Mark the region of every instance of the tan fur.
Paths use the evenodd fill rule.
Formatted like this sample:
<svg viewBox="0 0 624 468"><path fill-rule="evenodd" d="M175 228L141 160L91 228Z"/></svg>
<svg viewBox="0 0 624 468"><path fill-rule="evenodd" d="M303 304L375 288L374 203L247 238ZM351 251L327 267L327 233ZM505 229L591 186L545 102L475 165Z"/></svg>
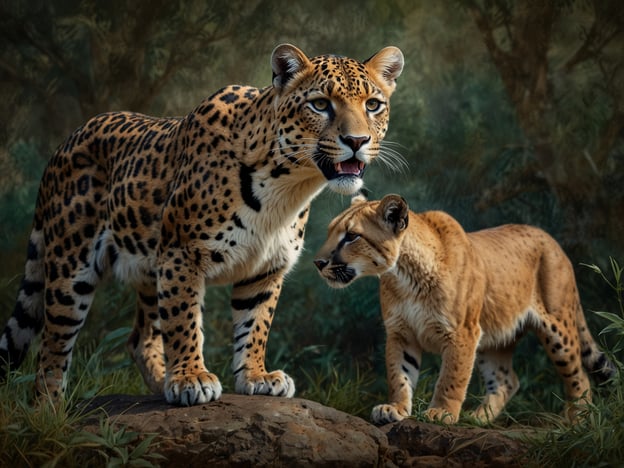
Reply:
<svg viewBox="0 0 624 468"><path fill-rule="evenodd" d="M387 335L386 358L390 403L376 406L372 413L373 422L380 424L401 420L412 413L412 392L417 382L422 352L432 352L442 355L442 366L429 409L425 413L426 418L451 422L457 421L474 365L478 366L488 391L481 404L472 414L478 421L494 420L518 389L518 379L512 368L512 353L519 338L529 329L536 333L563 380L571 414L576 400L591 402L591 388L583 366L605 378L613 374L613 367L598 349L588 330L580 303L571 263L555 240L539 228L523 225L507 225L467 234L449 214L437 211L416 214L410 211L405 200L396 195L388 195L380 201L356 201L330 223L327 240L318 253L315 262L323 278L333 287L344 287L360 276L377 274L380 278L380 302Z"/></svg>

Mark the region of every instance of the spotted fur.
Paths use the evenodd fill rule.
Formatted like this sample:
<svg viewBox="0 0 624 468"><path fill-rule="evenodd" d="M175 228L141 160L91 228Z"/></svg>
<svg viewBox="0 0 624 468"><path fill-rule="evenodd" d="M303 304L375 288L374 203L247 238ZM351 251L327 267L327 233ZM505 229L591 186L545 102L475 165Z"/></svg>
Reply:
<svg viewBox="0 0 624 468"><path fill-rule="evenodd" d="M269 372L265 369L265 348L284 276L300 256L311 200L326 186L342 194L352 194L361 188L364 168L380 155L380 145L388 126L390 98L403 67L403 56L396 47L387 47L365 62L334 56L306 57L299 49L289 44L277 46L272 55L273 85L260 90L242 85L222 88L185 117L161 119L122 111L97 116L75 131L57 150L44 173L39 192L24 275L14 312L0 338L0 360L5 362L1 375L20 364L33 338L42 331L36 383L39 392L58 400L65 390L75 340L86 319L96 287L108 271L137 290L137 312L128 347L148 387L174 404L193 405L219 398L222 390L218 378L204 367L202 321L205 284L233 284L231 302L233 317L235 388L239 393L293 396L295 389L292 379L281 370Z"/></svg>
<svg viewBox="0 0 624 468"><path fill-rule="evenodd" d="M536 333L563 381L568 402L566 414L574 419L578 407L574 401L591 402L591 390L585 368L602 382L613 375L614 367L599 349L589 332L579 299L572 265L556 241L542 230L527 225L507 225L467 234L449 214L437 211L418 213L410 212L405 200L396 195L388 195L381 200L368 202L356 198L351 206L330 223L327 240L320 250L315 261L321 275L332 287L344 287L361 276L376 275L380 277L380 300L387 337L386 361L390 403L376 406L372 412L372 420L378 424L395 422L411 415L413 390L418 381L422 351L442 354L442 366L426 418L457 422L475 362L486 384L486 396L472 415L481 422L492 421L518 389L519 381L512 367L512 355L519 338L530 329Z"/></svg>

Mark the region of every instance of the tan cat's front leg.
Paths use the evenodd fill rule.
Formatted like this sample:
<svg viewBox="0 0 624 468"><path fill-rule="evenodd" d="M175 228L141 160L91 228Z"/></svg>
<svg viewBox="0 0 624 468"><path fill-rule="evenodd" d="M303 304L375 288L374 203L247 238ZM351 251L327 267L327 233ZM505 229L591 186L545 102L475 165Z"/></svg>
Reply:
<svg viewBox="0 0 624 468"><path fill-rule="evenodd" d="M463 327L446 337L447 343L442 352L442 365L429 408L424 414L429 420L437 420L451 424L457 422L462 405L465 398L468 386L474 365L477 347L480 336L480 327L473 328Z"/></svg>
<svg viewBox="0 0 624 468"><path fill-rule="evenodd" d="M404 331L398 330L388 330L388 335L386 343L386 358L387 378L390 403L378 405L373 408L371 415L372 422L379 425L399 421L411 415L413 390L418 382L422 351L415 341L414 337L406 337Z"/></svg>

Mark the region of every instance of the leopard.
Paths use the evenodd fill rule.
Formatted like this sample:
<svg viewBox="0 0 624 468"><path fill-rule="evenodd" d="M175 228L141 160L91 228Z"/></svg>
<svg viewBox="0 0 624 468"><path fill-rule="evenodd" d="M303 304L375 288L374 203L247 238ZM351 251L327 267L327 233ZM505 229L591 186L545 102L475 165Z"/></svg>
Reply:
<svg viewBox="0 0 624 468"><path fill-rule="evenodd" d="M173 405L192 406L219 399L224 389L217 375L207 369L203 354L206 287L214 285L229 286L233 334L232 369L235 393L292 397L296 391L293 379L282 370L267 371L265 361L268 336L284 280L301 253L312 200L325 188L350 196L362 187L364 170L376 159L383 160L382 142L388 129L391 96L405 64L401 49L388 45L365 61L330 54L309 57L293 44L277 44L271 55L272 84L261 88L233 84L221 88L183 117L161 118L125 111L103 113L92 118L63 141L49 161L41 179L28 244L23 278L18 289L16 304L0 338L1 378L21 364L33 340L40 336L35 375L36 394L54 402L66 400L68 374L76 339L86 320L97 286L109 277L136 291L136 313L126 346L148 389Z"/></svg>
<svg viewBox="0 0 624 468"><path fill-rule="evenodd" d="M592 338L582 308L572 263L556 240L540 228L524 224L507 224L467 233L451 214L441 211L412 212L404 198L390 193L380 200L368 201L360 196L354 197L350 206L330 222L326 240L317 253L314 262L321 277L332 288L345 288L358 278L369 276L379 277L379 301L386 335L385 356L389 402L372 408L371 419L377 425L394 423L411 416L414 393L421 369L423 352L441 355L440 370L429 406L420 416L426 420L452 424L458 422L473 370L478 369L483 380L486 394L475 409L466 413L467 418L479 424L493 423L519 388L519 380L512 366L513 351L520 340L528 331L535 333L563 382L566 398L563 416L572 422L578 421L592 398L587 371L601 384L614 376L615 367Z"/></svg>

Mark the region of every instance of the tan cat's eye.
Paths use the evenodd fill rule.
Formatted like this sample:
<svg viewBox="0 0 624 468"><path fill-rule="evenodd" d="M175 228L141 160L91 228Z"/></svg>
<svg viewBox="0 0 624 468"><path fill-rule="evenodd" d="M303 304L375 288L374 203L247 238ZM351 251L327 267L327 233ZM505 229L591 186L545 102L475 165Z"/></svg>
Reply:
<svg viewBox="0 0 624 468"><path fill-rule="evenodd" d="M345 243L349 243L353 242L357 240L361 237L360 234L354 232L348 231L347 231L344 236L343 240Z"/></svg>

